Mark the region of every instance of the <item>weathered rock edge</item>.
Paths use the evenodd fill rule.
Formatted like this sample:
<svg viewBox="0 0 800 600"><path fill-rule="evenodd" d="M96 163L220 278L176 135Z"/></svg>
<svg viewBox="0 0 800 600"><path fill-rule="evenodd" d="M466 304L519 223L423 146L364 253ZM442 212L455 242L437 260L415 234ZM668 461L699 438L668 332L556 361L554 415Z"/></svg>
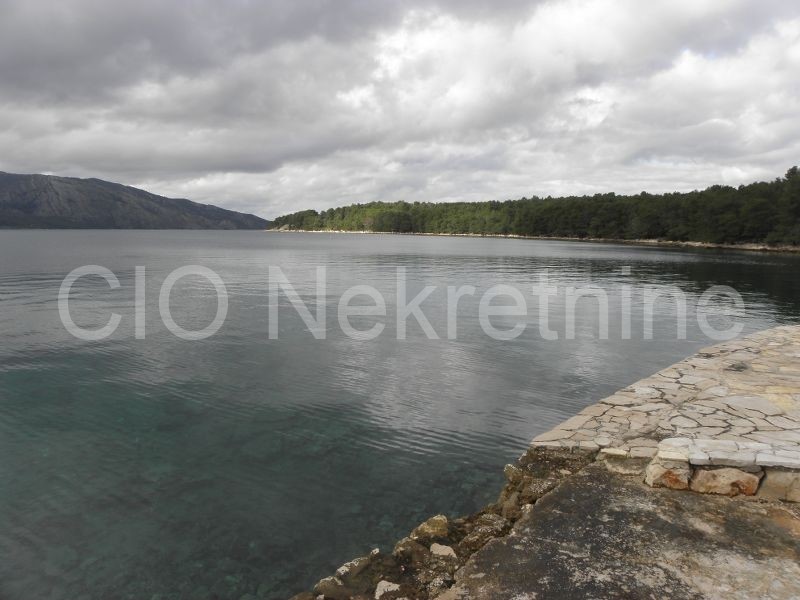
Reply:
<svg viewBox="0 0 800 600"><path fill-rule="evenodd" d="M432 517L412 530L408 536L398 541L391 553L384 554L375 549L368 555L349 562L338 569L335 574L319 581L312 591L297 594L290 600L363 600L375 598L381 600L425 600L437 598L455 583L456 571L465 565L468 559L492 539L506 536L516 521L541 498L596 459L597 452L584 450L532 447L514 464L506 465L504 472L506 482L496 502L469 516L453 519L440 515Z"/></svg>
<svg viewBox="0 0 800 600"><path fill-rule="evenodd" d="M420 524L396 544L392 552L385 555L376 549L343 565L334 574L319 581L312 591L296 595L291 600L458 600L471 596L463 591L471 572L469 567L491 541L501 542L526 519L530 520L538 501L557 493L566 486L585 485L580 477L596 467L626 476L629 481L643 482L650 462L647 458L616 457L605 453L577 448L553 448L532 446L514 465L506 465L504 472L506 482L496 502L471 515L451 520L443 515L437 515ZM748 494L747 485L769 487L770 493L759 495L752 500L774 502L796 489L798 471L768 470L766 476L726 467L689 469L685 485L660 486L731 496Z"/></svg>

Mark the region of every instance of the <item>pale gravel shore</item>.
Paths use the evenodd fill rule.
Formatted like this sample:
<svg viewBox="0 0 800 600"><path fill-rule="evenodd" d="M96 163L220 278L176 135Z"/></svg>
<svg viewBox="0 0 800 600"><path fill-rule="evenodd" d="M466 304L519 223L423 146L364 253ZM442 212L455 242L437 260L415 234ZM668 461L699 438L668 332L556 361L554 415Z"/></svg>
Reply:
<svg viewBox="0 0 800 600"><path fill-rule="evenodd" d="M322 230L268 229L263 232L288 234L295 233L335 234L380 235L391 235L437 237L497 238L504 239L582 242L617 244L652 247L736 250L740 251L774 253L786 253L791 254L800 253L800 246L792 246L788 245L772 246L764 244L715 244L703 242L687 241L673 241L650 239L623 239L529 236L494 234L454 233L429 233L417 232L411 233L339 230Z"/></svg>

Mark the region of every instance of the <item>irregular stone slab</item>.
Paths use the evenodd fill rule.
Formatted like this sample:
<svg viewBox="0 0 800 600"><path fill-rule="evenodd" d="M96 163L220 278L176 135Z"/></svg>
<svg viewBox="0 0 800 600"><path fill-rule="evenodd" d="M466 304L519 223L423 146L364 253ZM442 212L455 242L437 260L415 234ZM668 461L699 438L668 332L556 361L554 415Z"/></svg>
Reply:
<svg viewBox="0 0 800 600"><path fill-rule="evenodd" d="M607 435L599 435L594 438L595 443L597 443L599 447L603 448L609 446L613 441L611 437Z"/></svg>
<svg viewBox="0 0 800 600"><path fill-rule="evenodd" d="M650 438L639 437L628 440L629 445L632 447L652 447L654 448L658 447L658 441Z"/></svg>
<svg viewBox="0 0 800 600"><path fill-rule="evenodd" d="M668 438L661 440L658 444L659 449L688 448L692 444L692 440L688 438Z"/></svg>
<svg viewBox="0 0 800 600"><path fill-rule="evenodd" d="M606 398L600 402L614 406L631 406L643 403L642 399L633 397L626 396L622 394L616 394Z"/></svg>
<svg viewBox="0 0 800 600"><path fill-rule="evenodd" d="M670 420L671 424L676 427L687 428L697 427L698 423L693 420L683 416L678 416Z"/></svg>
<svg viewBox="0 0 800 600"><path fill-rule="evenodd" d="M638 386L634 388L634 392L636 396L647 398L657 398L661 396L660 392L656 389L652 387L646 386Z"/></svg>
<svg viewBox="0 0 800 600"><path fill-rule="evenodd" d="M800 446L800 431L772 431L768 432L765 432L749 434L746 436L756 441L773 444L777 442L790 442L794 445Z"/></svg>
<svg viewBox="0 0 800 600"><path fill-rule="evenodd" d="M716 436L726 432L726 427L699 427L692 433L700 437L712 438ZM747 430L753 430L752 426Z"/></svg>
<svg viewBox="0 0 800 600"><path fill-rule="evenodd" d="M556 429L543 433L533 439L533 443L540 442L546 442L567 439L571 437L575 433L570 431L564 431L559 429Z"/></svg>
<svg viewBox="0 0 800 600"><path fill-rule="evenodd" d="M769 416L778 415L784 412L780 407L759 396L729 396L731 397L720 398L719 401L724 404L733 407L756 411Z"/></svg>
<svg viewBox="0 0 800 600"><path fill-rule="evenodd" d="M653 447L641 446L636 447L632 447L628 454L632 458L651 458L657 453L657 449Z"/></svg>
<svg viewBox="0 0 800 600"><path fill-rule="evenodd" d="M582 410L580 414L583 414L597 417L601 416L610 409L610 406L601 404L594 404Z"/></svg>
<svg viewBox="0 0 800 600"><path fill-rule="evenodd" d="M784 429L791 430L796 430L800 429L800 423L788 416L771 416L766 418L767 421L774 426Z"/></svg>
<svg viewBox="0 0 800 600"><path fill-rule="evenodd" d="M699 424L704 427L720 427L724 428L728 426L727 422L720 418L712 417L702 417L697 419ZM752 425L749 422L748 425Z"/></svg>
<svg viewBox="0 0 800 600"><path fill-rule="evenodd" d="M656 411L661 411L671 407L666 403L648 403L637 406L635 410L639 412L649 413ZM641 416L635 413L630 417L637 416ZM644 415L640 415L646 420L648 418Z"/></svg>
<svg viewBox="0 0 800 600"><path fill-rule="evenodd" d="M569 419L558 426L558 429L567 430L577 430L582 428L588 421L592 420L592 416L588 415L581 415L579 414Z"/></svg>
<svg viewBox="0 0 800 600"><path fill-rule="evenodd" d="M751 496L755 494L759 485L761 473L757 474L745 472L738 469L725 467L717 469L696 469L690 483L690 489L695 492L731 496L736 496L740 494Z"/></svg>
<svg viewBox="0 0 800 600"><path fill-rule="evenodd" d="M715 451L722 452L736 452L739 448L737 442L728 440L704 439L689 439L689 446L694 446L705 452L711 452Z"/></svg>

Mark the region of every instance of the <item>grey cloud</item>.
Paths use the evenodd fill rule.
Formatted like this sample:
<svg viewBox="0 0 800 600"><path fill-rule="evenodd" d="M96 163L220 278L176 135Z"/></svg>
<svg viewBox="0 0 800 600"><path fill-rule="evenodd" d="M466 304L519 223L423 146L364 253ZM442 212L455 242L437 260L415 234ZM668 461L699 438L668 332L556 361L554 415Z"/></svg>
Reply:
<svg viewBox="0 0 800 600"><path fill-rule="evenodd" d="M627 191L679 189L779 175L797 156L799 133L800 8L784 1L609 0L489 1L481 0L284 0L260 4L243 0L110 3L99 0L45 1L0 0L0 169L97 176L271 216L293 210L377 199L466 200L605 190Z"/></svg>
<svg viewBox="0 0 800 600"><path fill-rule="evenodd" d="M374 35L375 31L398 23L409 10L439 8L465 15L500 17L529 6L530 2L507 2L494 5L474 0L464 1L422 0L415 2L396 0L272 0L268 3L246 0L208 0L164 2L160 0L142 0L126 3L112 3L101 0L72 0L68 2L0 0L0 77L5 92L14 91L36 97L84 101L143 78L162 79L173 74L196 75L210 69L223 68L236 57L256 54L277 46L317 37L335 44L347 44Z"/></svg>

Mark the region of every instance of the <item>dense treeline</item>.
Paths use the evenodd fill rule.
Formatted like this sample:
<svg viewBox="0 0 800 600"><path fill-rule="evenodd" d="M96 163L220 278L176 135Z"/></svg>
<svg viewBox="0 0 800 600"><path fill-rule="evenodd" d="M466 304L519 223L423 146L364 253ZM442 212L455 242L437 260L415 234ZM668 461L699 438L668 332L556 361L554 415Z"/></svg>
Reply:
<svg viewBox="0 0 800 600"><path fill-rule="evenodd" d="M552 198L523 198L518 200L465 203L386 203L380 202L329 209L320 213L309 210L278 217L273 226L286 229L416 233L486 234L582 238L629 239L648 239L705 242L719 244L754 243L800 245L800 174L794 166L783 178L734 187L715 185L701 191L623 196L612 193L591 196Z"/></svg>

